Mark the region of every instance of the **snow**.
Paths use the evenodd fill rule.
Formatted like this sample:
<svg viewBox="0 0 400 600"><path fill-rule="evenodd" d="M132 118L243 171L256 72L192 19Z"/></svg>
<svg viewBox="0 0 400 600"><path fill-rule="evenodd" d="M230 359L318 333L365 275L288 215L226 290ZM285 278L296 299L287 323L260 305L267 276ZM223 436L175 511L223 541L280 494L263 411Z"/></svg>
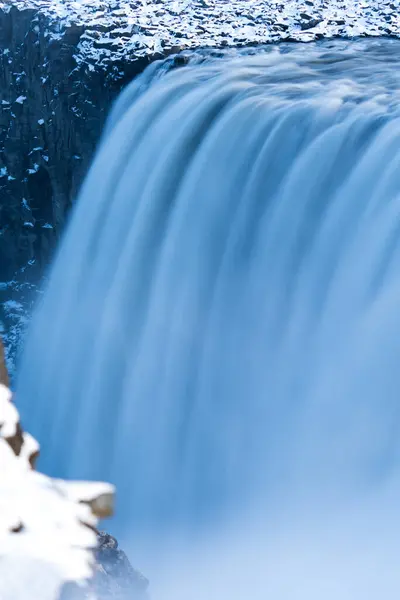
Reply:
<svg viewBox="0 0 400 600"><path fill-rule="evenodd" d="M2 437L7 438L14 436L16 432L17 422L18 424L19 417L18 413L15 407L11 402L11 391L2 384L0 384L0 429ZM0 462L1 460L1 454L0 456Z"/></svg>
<svg viewBox="0 0 400 600"><path fill-rule="evenodd" d="M22 96L22 95L18 97L15 101L17 103L22 105L25 101L27 98L26 96Z"/></svg>
<svg viewBox="0 0 400 600"><path fill-rule="evenodd" d="M52 479L31 469L30 458L39 451L39 445L32 436L24 432L21 452L17 457L7 441L16 435L19 416L10 391L0 383L0 599L5 600L26 600L31 597L43 600L55 600L64 582L73 581L83 584L91 577L94 564L93 550L97 544L97 537L93 528L98 524L89 503L105 496L108 500L108 507L112 506L111 500L114 494L113 485L101 483L69 482Z"/></svg>
<svg viewBox="0 0 400 600"><path fill-rule="evenodd" d="M35 174L39 169L39 164L35 163L32 168L31 168L26 171L30 174Z"/></svg>

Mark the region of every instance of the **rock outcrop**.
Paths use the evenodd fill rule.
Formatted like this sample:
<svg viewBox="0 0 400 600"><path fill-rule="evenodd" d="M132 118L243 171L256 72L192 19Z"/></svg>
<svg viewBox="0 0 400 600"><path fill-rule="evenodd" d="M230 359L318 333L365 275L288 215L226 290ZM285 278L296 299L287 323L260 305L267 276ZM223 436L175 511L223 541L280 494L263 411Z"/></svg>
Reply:
<svg viewBox="0 0 400 600"><path fill-rule="evenodd" d="M112 516L114 503L114 487L109 484L94 482L75 482L49 478L35 470L40 448L38 442L22 428L18 411L8 386L9 377L4 360L3 346L0 338L0 456L1 472L0 491L2 518L0 533L2 544L0 552L0 597L26 598L26 587L39 586L42 598L52 598L61 596L60 600L73 600L95 598L99 600L145 600L148 581L139 573L132 568L124 552L119 549L117 541L111 536L96 529L98 520Z"/></svg>
<svg viewBox="0 0 400 600"><path fill-rule="evenodd" d="M97 565L92 587L96 597L100 600L144 600L148 599L147 590L149 582L141 573L132 567L126 555L119 547L117 540L110 535L104 532L99 532L98 539L99 543L99 547L96 553Z"/></svg>

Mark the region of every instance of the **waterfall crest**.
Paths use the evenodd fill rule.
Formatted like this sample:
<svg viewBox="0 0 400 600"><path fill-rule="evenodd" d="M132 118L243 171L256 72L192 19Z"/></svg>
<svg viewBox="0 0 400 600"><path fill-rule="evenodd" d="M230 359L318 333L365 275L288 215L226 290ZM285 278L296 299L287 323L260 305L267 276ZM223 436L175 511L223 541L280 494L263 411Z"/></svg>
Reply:
<svg viewBox="0 0 400 600"><path fill-rule="evenodd" d="M286 46L242 56L204 57L170 71L171 61L153 66L127 89L115 107L53 267L44 297L34 316L18 377L17 401L27 428L42 442L42 469L58 476L108 479L118 486L120 527L138 530L173 525L192 527L261 499L266 505L282 501L303 502L314 494L332 499L364 494L397 481L400 445L400 316L400 95L399 44L391 40L302 46Z"/></svg>

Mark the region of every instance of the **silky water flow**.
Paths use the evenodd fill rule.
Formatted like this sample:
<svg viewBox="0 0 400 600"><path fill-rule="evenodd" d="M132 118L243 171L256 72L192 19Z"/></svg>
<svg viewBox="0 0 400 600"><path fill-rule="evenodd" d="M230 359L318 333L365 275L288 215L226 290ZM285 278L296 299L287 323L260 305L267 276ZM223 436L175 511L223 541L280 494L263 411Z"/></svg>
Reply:
<svg viewBox="0 0 400 600"><path fill-rule="evenodd" d="M397 598L400 591L400 486L400 43L389 39L272 47L239 53L205 52L153 64L126 89L115 106L50 275L44 296L34 315L18 374L17 401L26 426L42 443L41 468L54 476L110 480L118 487L117 515L111 527L139 554L149 540L152 558L167 544L186 548L202 537L182 569L170 566L179 552L171 552L159 598L243 598L356 600Z"/></svg>

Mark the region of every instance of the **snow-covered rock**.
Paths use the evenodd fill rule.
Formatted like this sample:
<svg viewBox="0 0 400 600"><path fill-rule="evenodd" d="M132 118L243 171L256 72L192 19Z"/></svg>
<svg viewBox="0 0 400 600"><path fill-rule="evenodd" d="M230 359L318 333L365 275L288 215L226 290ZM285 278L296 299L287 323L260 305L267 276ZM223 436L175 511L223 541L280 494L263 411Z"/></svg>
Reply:
<svg viewBox="0 0 400 600"><path fill-rule="evenodd" d="M289 39L308 41L313 38L338 36L349 37L371 35L399 35L399 0L228 0L103 0L3 0L0 4L4 11L14 6L21 10L31 9L38 10L48 19L48 37L59 40L68 27L82 27L82 34L76 52L76 62L85 61L98 65L117 64L121 57L132 60L142 57L151 57L156 53L164 54L179 49L275 42Z"/></svg>
<svg viewBox="0 0 400 600"><path fill-rule="evenodd" d="M95 563L94 551L97 546L97 537L95 529L99 517L112 514L113 486L102 483L68 482L52 479L34 470L34 460L39 450L39 445L30 435L22 431L17 410L12 401L12 394L4 384L0 382L0 599L5 600L26 600L31 597L43 600L55 600L65 582L71 581L84 585L93 576Z"/></svg>
<svg viewBox="0 0 400 600"><path fill-rule="evenodd" d="M143 576L132 568L124 552L119 549L117 541L106 533L97 531L96 527L99 519L110 516L113 511L114 489L113 485L97 482L67 481L50 478L34 470L39 451L39 443L28 433L23 431L11 392L7 386L8 376L4 361L3 347L0 341L0 600L28 600L37 598L41 600L79 600L145 600L148 582Z"/></svg>

